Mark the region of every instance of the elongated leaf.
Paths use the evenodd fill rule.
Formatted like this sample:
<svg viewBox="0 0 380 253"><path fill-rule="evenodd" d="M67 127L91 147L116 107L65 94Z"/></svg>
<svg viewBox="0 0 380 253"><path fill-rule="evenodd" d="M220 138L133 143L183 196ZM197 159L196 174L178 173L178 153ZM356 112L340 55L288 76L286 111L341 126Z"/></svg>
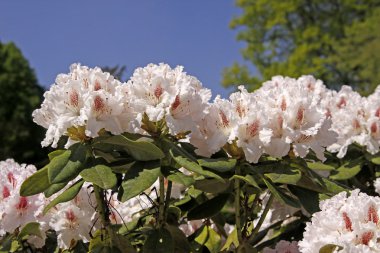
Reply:
<svg viewBox="0 0 380 253"><path fill-rule="evenodd" d="M210 171L205 170L198 164L194 162L193 162L186 158L178 155L179 156L175 156L172 151L171 149L170 152L170 153L174 160L182 167L183 167L188 170L199 174L204 176L218 179L222 182L224 182L223 178L216 174Z"/></svg>
<svg viewBox="0 0 380 253"><path fill-rule="evenodd" d="M317 192L312 191L302 188L290 185L288 187L293 194L298 198L302 205L305 209L307 211L311 214L320 211L319 206L319 197Z"/></svg>
<svg viewBox="0 0 380 253"><path fill-rule="evenodd" d="M335 170L335 167L331 165L322 163L323 162L307 162L307 166L311 169L316 170L326 170L330 171L331 170Z"/></svg>
<svg viewBox="0 0 380 253"><path fill-rule="evenodd" d="M37 194L42 192L48 188L49 188L50 184L48 178L48 167L45 166L45 167L39 170L25 180L22 184L20 190L20 195L23 196L29 196Z"/></svg>
<svg viewBox="0 0 380 253"><path fill-rule="evenodd" d="M31 222L29 223L28 223L23 227L18 235L18 237L21 241L24 237L31 235L34 235L40 238L42 238L42 236L40 228L40 223L36 222Z"/></svg>
<svg viewBox="0 0 380 253"><path fill-rule="evenodd" d="M297 208L300 207L298 200L291 196L285 193L284 194L285 189L279 188L273 184L268 180L264 178L263 179L264 183L266 184L268 188L271 192L278 200L287 205L289 205Z"/></svg>
<svg viewBox="0 0 380 253"><path fill-rule="evenodd" d="M187 239L185 234L176 226L169 225L165 227L170 233L175 245L174 246L174 252L177 253L187 253L191 251L191 247Z"/></svg>
<svg viewBox="0 0 380 253"><path fill-rule="evenodd" d="M90 182L104 189L110 189L114 187L116 185L117 181L116 175L113 173L111 168L107 166L103 165L96 165L96 166L86 169L83 170L80 174L83 179L88 182Z"/></svg>
<svg viewBox="0 0 380 253"><path fill-rule="evenodd" d="M71 200L74 199L81 189L84 182L82 179L80 179L61 194L56 198L53 200L44 208L43 213L46 214L51 208L60 203L66 202Z"/></svg>
<svg viewBox="0 0 380 253"><path fill-rule="evenodd" d="M230 178L230 180L237 179L241 180L249 184L250 185L259 189L261 189L255 179L252 175L251 175L248 174L244 176L240 175L235 175Z"/></svg>
<svg viewBox="0 0 380 253"><path fill-rule="evenodd" d="M135 175L126 175L125 179L122 183L123 192L121 197L121 201L124 202L138 195L148 188L156 181L160 174L160 167L159 163L144 163L145 167L136 168Z"/></svg>
<svg viewBox="0 0 380 253"><path fill-rule="evenodd" d="M128 139L128 138L122 135L117 135L119 136L113 136L103 141L102 142L111 144L121 146L125 149L125 151L135 159L139 161L148 161L160 159L165 157L164 153L157 146L152 143L145 140L136 140L136 141Z"/></svg>
<svg viewBox="0 0 380 253"><path fill-rule="evenodd" d="M352 164L349 162L347 162L334 171L331 172L331 174L330 178L334 180L344 180L349 179L353 177L360 172L361 168L361 164L360 163Z"/></svg>
<svg viewBox="0 0 380 253"><path fill-rule="evenodd" d="M273 183L288 184L294 184L294 185L299 181L301 177L301 173L299 170L295 169L285 172L272 173L268 173L264 175L269 178Z"/></svg>
<svg viewBox="0 0 380 253"><path fill-rule="evenodd" d="M216 179L201 179L203 180L199 180L195 181L194 186L195 188L200 190L204 192L213 193L215 194L218 193L226 191L230 185L230 183L229 181L221 182L220 180Z"/></svg>
<svg viewBox="0 0 380 253"><path fill-rule="evenodd" d="M231 234L229 234L227 239L224 245L221 250L227 250L232 246L230 245L234 245L234 248L237 248L239 245L239 241L237 235L237 231L235 227Z"/></svg>
<svg viewBox="0 0 380 253"><path fill-rule="evenodd" d="M169 230L162 228L161 229L157 229L150 231L144 244L143 248L143 252L146 253L173 253L174 251L174 241Z"/></svg>
<svg viewBox="0 0 380 253"><path fill-rule="evenodd" d="M190 210L187 216L188 220L193 220L207 218L211 217L218 213L224 206L228 199L230 195L231 194L221 194L219 195L206 201Z"/></svg>
<svg viewBox="0 0 380 253"><path fill-rule="evenodd" d="M53 184L67 182L77 177L82 169L85 162L88 156L88 148L85 144L77 143L70 147L70 149L63 153L59 155L54 157L51 162L47 165L49 169L48 170L49 181Z"/></svg>
<svg viewBox="0 0 380 253"><path fill-rule="evenodd" d="M64 188L67 184L68 183L59 183L57 184L53 184L48 187L44 192L45 197L47 197L47 198L51 196Z"/></svg>
<svg viewBox="0 0 380 253"><path fill-rule="evenodd" d="M236 163L237 162L236 159L218 158L219 159L210 159L204 158L206 159L199 159L198 162L202 167L206 167L215 171L220 172L225 172L232 171L235 169Z"/></svg>
<svg viewBox="0 0 380 253"><path fill-rule="evenodd" d="M167 175L167 179L173 182L183 185L187 187L194 184L195 181L192 176L188 176L183 174L182 172L178 171L174 173L173 173L168 176Z"/></svg>

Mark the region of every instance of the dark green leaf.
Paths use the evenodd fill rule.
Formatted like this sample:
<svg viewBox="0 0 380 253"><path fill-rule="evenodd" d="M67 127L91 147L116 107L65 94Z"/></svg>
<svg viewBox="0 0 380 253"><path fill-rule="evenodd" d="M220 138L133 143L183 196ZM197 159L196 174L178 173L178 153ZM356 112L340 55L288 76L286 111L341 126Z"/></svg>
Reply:
<svg viewBox="0 0 380 253"><path fill-rule="evenodd" d="M44 208L43 213L46 214L51 208L60 203L66 202L71 200L74 199L81 189L84 182L82 179L80 179L71 186L57 197L53 200Z"/></svg>
<svg viewBox="0 0 380 253"><path fill-rule="evenodd" d="M226 191L230 185L230 183L229 181L221 182L220 180L216 179L203 179L201 180L196 180L194 184L194 187L204 192L213 193L215 194L218 193Z"/></svg>
<svg viewBox="0 0 380 253"><path fill-rule="evenodd" d="M160 167L159 163L144 163L141 167L137 168L133 168L135 174L127 174L126 177L122 183L123 193L121 197L121 201L124 202L138 195L148 188L156 181L160 174Z"/></svg>
<svg viewBox="0 0 380 253"><path fill-rule="evenodd" d="M298 200L288 194L285 193L285 189L281 188L278 187L270 182L271 181L264 178L263 179L264 183L266 184L268 188L275 197L277 199L283 203L287 205L289 205L298 208L300 207Z"/></svg>
<svg viewBox="0 0 380 253"><path fill-rule="evenodd" d="M45 167L39 170L25 180L22 184L20 190L20 195L23 196L29 196L37 194L42 192L48 188L49 188L50 184L48 178L48 167L45 166Z"/></svg>
<svg viewBox="0 0 380 253"><path fill-rule="evenodd" d="M117 135L119 136L113 136L103 141L102 142L111 144L121 146L125 149L125 151L135 159L139 161L148 161L160 159L165 157L164 153L157 146L150 142L148 142L144 140L136 140L136 141L128 139L128 138L122 135Z"/></svg>
<svg viewBox="0 0 380 253"><path fill-rule="evenodd" d="M224 206L228 199L230 195L231 194L219 194L219 195L213 198L206 201L190 210L187 216L189 220L193 220L207 218L211 217L218 213Z"/></svg>
<svg viewBox="0 0 380 253"><path fill-rule="evenodd" d="M52 161L52 159L64 153L65 152L67 151L65 150L56 150L48 154L49 160L50 161Z"/></svg>
<svg viewBox="0 0 380 253"><path fill-rule="evenodd" d="M190 245L187 239L185 234L176 226L169 225L165 227L170 233L175 245L174 250L175 253L188 253L192 250L191 249Z"/></svg>
<svg viewBox="0 0 380 253"><path fill-rule="evenodd" d="M162 229L156 229L149 231L148 235L143 247L143 252L146 253L173 253L174 251L174 241L171 235L170 231L165 228L160 228Z"/></svg>
<svg viewBox="0 0 380 253"><path fill-rule="evenodd" d="M88 182L90 182L104 189L109 189L113 188L116 184L117 183L117 179L111 168L107 166L103 165L96 165L96 166L86 169L82 170L80 174L83 179Z"/></svg>
<svg viewBox="0 0 380 253"><path fill-rule="evenodd" d="M302 205L305 209L307 211L311 214L320 211L319 206L319 196L317 192L312 191L302 188L290 185L288 187L293 194L297 197Z"/></svg>

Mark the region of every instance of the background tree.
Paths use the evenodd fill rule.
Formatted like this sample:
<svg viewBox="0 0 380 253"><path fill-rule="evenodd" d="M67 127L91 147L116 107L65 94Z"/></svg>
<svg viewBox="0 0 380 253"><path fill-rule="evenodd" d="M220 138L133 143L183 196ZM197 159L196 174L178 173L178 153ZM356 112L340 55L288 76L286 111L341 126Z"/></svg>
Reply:
<svg viewBox="0 0 380 253"><path fill-rule="evenodd" d="M243 9L242 15L232 20L231 27L235 29L240 28L237 39L248 43L242 51L243 57L257 68L258 74L254 75L250 74L249 67L235 63L232 67L224 69L222 86L232 86L236 84L247 84L248 88L252 90L260 87L262 81L269 79L275 75L285 75L295 77L305 74L311 74L323 80L330 87L337 87L343 84L350 84L364 94L371 92L380 82L380 54L378 54L380 46L380 0L315 0L311 1L295 0L290 1L272 0L236 0L237 6Z"/></svg>
<svg viewBox="0 0 380 253"><path fill-rule="evenodd" d="M9 158L14 158L17 162L37 163L46 158L46 151L42 149L40 143L44 136L44 130L32 121L32 114L33 110L39 107L43 93L43 88L38 85L36 77L28 62L14 43L0 43L0 133L0 161Z"/></svg>

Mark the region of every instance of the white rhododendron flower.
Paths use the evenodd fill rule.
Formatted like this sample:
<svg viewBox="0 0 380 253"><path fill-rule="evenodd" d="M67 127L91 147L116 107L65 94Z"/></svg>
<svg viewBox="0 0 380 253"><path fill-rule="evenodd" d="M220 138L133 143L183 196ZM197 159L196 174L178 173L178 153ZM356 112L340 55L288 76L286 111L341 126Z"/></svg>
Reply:
<svg viewBox="0 0 380 253"><path fill-rule="evenodd" d="M296 241L292 241L292 242L281 240L276 245L274 249L268 248L269 247L264 248L263 253L300 253L298 246Z"/></svg>
<svg viewBox="0 0 380 253"><path fill-rule="evenodd" d="M330 128L330 119L326 118L325 112L320 103L320 99L324 93L324 87L320 80L316 80L310 76L304 76L297 79L279 76L275 76L269 81L264 83L262 88L256 91L254 95L261 106L265 110L265 114L269 121L269 128L272 132L271 139L267 142L264 152L274 157L282 157L288 154L291 148L296 156L305 157L308 153L312 149L320 160L325 160L324 153L325 147L330 145L335 142L335 133Z"/></svg>
<svg viewBox="0 0 380 253"><path fill-rule="evenodd" d="M377 193L380 195L380 178L377 178L374 182L373 184L376 192Z"/></svg>
<svg viewBox="0 0 380 253"><path fill-rule="evenodd" d="M328 244L333 244L344 248L340 252L379 252L380 248L379 237L380 239L379 219L380 197L372 197L358 191L360 190L353 190L348 197L347 192L342 192L327 200L321 202L320 207L321 211L313 214L311 222L307 223L303 240L298 244L302 253L318 253L320 248Z"/></svg>
<svg viewBox="0 0 380 253"><path fill-rule="evenodd" d="M184 72L182 66L178 66L173 69L168 65L162 63L158 65L154 64L150 64L143 68L137 68L134 72L128 84L133 102L131 106L137 108L134 110L138 112L140 120L145 112L151 122L156 122L165 119L170 133L174 135L190 131L194 131L196 127L195 122L203 117L206 109L208 100L212 97L210 90L203 88L199 80L192 76L188 75Z"/></svg>
<svg viewBox="0 0 380 253"><path fill-rule="evenodd" d="M61 136L65 135L69 135L68 130L70 128L84 127L86 136L91 137L96 137L99 130L103 128L108 131L114 134L119 134L124 131L118 118L123 113L123 103L120 97L115 94L116 88L122 84L113 78L109 73L102 72L100 68L97 67L93 69L77 64L71 65L69 74L61 74L57 76L56 82L44 95L45 99L40 108L33 112L33 120L40 125L47 128L46 136L41 146L51 145L55 148ZM69 144L76 140L73 138Z"/></svg>

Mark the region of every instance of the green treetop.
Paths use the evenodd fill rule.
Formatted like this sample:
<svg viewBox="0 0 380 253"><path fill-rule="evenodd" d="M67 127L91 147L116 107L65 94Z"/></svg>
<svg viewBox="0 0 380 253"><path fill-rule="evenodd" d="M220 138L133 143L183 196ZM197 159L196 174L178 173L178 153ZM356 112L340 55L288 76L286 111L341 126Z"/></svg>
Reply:
<svg viewBox="0 0 380 253"><path fill-rule="evenodd" d="M250 90L260 87L262 81L268 80L275 75L284 75L294 77L306 74L311 74L322 80L330 87L337 87L343 84L350 84L363 93L370 93L380 82L380 25L380 0L314 0L310 1L298 0L283 1L279 0L236 0L237 6L243 9L242 15L234 19L231 23L232 28L240 28L238 35L238 40L245 41L247 45L242 52L244 58L256 67L258 75L250 75L248 67L236 63L231 67L224 70L222 86L231 86L245 83Z"/></svg>
<svg viewBox="0 0 380 253"><path fill-rule="evenodd" d="M20 50L12 43L4 44L0 43L0 134L0 161L11 157L20 162L36 163L46 156L41 147L40 143L44 135L44 131L32 121L32 111L40 106L43 90L38 84L34 72L30 67L28 62L23 56Z"/></svg>

